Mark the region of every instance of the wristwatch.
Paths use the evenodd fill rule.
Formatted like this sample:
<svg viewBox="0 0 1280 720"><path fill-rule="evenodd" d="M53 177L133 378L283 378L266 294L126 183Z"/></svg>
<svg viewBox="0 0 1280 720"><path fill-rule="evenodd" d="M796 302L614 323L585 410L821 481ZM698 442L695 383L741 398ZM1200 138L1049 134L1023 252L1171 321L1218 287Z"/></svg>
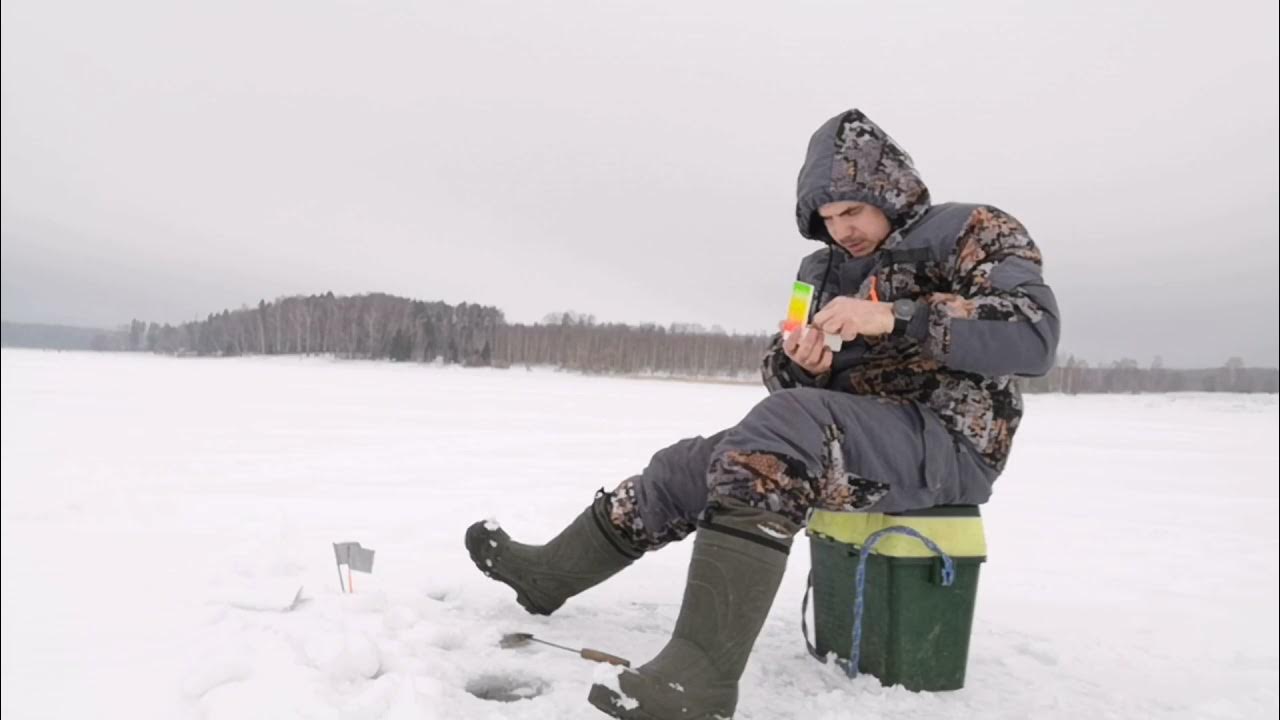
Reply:
<svg viewBox="0 0 1280 720"><path fill-rule="evenodd" d="M917 308L917 304L915 300L907 299L899 299L892 302L892 313L894 320L894 325L891 334L896 337L900 337L905 336L907 327L914 316Z"/></svg>

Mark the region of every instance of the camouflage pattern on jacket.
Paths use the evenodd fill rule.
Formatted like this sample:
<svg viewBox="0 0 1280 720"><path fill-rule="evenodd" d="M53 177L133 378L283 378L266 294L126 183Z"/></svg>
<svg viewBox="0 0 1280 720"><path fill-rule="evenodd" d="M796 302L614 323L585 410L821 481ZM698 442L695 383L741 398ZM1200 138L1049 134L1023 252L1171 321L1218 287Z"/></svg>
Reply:
<svg viewBox="0 0 1280 720"><path fill-rule="evenodd" d="M789 362L777 336L764 360L763 378L770 391L805 386L914 401L938 416L955 437L971 444L995 471L1003 470L1024 407L1013 376L1044 374L1052 365L1060 332L1056 298L1041 277L1041 253L1021 223L1007 213L988 205L931 204L928 191L904 150L857 110L833 118L815 133L799 181L796 215L801 234L829 244L803 261L797 278L821 287L816 303L819 307L840 294L869 299L874 282L879 300L914 299L917 309L904 335L857 339L836 353L831 372L815 378ZM877 252L868 258L853 258L832 243L816 210L824 203L844 200L867 202L884 211L894 230Z"/></svg>

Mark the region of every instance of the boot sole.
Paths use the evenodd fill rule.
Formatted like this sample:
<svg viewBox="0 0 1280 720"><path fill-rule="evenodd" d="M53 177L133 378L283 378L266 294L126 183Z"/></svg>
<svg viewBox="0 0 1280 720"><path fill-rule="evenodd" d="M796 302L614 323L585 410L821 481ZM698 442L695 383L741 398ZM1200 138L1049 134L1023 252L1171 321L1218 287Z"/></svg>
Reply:
<svg viewBox="0 0 1280 720"><path fill-rule="evenodd" d="M643 708L638 706L631 709L624 708L621 703L622 699L618 693L607 687L599 684L593 684L588 695L589 703L604 713L620 720L671 720L666 716L660 717L649 713ZM731 720L732 716L727 716L713 712L694 715L680 714L682 720Z"/></svg>
<svg viewBox="0 0 1280 720"><path fill-rule="evenodd" d="M611 689L599 684L593 684L590 689L588 697L588 702L604 713L620 720L661 720L645 712L642 708L638 707L628 710L621 705L621 696Z"/></svg>
<svg viewBox="0 0 1280 720"><path fill-rule="evenodd" d="M493 568L486 565L485 560L478 551L488 539L477 525L467 530L465 545L474 564L483 574L508 586L517 593L517 603L531 614L547 616L551 615L554 609L550 610L545 609L532 600L518 583L498 572Z"/></svg>

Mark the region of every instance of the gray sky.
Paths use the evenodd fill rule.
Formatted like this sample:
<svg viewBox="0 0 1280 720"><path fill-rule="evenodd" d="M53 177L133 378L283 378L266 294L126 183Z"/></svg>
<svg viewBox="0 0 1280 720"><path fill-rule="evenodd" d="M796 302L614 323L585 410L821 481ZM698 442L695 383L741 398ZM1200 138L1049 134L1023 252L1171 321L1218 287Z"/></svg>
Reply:
<svg viewBox="0 0 1280 720"><path fill-rule="evenodd" d="M495 304L516 322L567 308L617 321L696 322L744 331L770 330L782 316L797 261L817 246L799 237L793 223L794 183L809 134L824 120L849 106L862 108L912 153L936 199L992 203L1019 216L1039 243L1064 312L1063 349L1096 361L1162 356L1168 366L1218 365L1233 354L1255 364L1277 365L1278 180L1277 13L1276 2L717 2L488 2L239 2L5 0L3 7L3 318L107 326L137 318L177 322L291 293L383 291L417 298Z"/></svg>

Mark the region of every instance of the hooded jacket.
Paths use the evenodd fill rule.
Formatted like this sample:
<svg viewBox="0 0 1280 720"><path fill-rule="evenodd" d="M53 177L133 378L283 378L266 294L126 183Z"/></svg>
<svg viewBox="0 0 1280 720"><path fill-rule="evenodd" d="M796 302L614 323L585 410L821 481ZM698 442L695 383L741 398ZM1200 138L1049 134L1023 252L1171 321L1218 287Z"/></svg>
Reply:
<svg viewBox="0 0 1280 720"><path fill-rule="evenodd" d="M796 278L817 286L815 310L839 295L869 298L874 281L879 300L914 299L917 308L904 336L859 337L834 354L831 372L815 378L790 362L776 336L763 365L765 384L771 390L807 386L913 402L935 414L956 438L971 445L996 474L1002 471L1024 408L1013 377L1042 375L1052 367L1059 338L1059 312L1053 292L1043 280L1041 253L1018 219L990 205L950 203L935 205L911 158L889 135L856 109L830 119L812 135L798 181L796 219L801 236L827 244L803 260ZM864 202L879 208L889 220L892 232L873 255L856 259L833 243L817 210L825 203L838 201Z"/></svg>

